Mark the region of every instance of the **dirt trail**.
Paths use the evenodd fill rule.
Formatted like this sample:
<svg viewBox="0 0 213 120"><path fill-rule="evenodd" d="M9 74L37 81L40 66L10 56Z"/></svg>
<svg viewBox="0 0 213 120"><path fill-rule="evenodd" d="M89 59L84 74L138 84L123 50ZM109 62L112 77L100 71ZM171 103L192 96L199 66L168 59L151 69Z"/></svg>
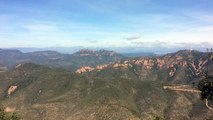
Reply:
<svg viewBox="0 0 213 120"><path fill-rule="evenodd" d="M206 99L205 98L206 107L211 110L213 110L213 107L209 106L208 100Z"/></svg>
<svg viewBox="0 0 213 120"><path fill-rule="evenodd" d="M186 85L180 85L176 86L175 85L171 86L163 86L163 89L166 89L176 91L190 92L193 93L201 93L201 91ZM207 108L211 110L213 110L213 107L209 105L209 101L206 99L205 98L205 103Z"/></svg>
<svg viewBox="0 0 213 120"><path fill-rule="evenodd" d="M201 91L194 88L190 88L189 86L185 85L180 85L178 86L163 86L163 89L167 89L177 91L189 92L194 93L201 93Z"/></svg>

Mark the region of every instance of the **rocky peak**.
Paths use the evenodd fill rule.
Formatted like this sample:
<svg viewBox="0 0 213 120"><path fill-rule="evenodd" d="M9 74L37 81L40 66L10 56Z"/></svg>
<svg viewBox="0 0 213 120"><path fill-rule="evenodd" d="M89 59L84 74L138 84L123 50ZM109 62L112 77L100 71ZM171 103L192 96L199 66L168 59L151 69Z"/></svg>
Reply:
<svg viewBox="0 0 213 120"><path fill-rule="evenodd" d="M117 54L115 51L109 51L102 49L96 52L102 55L106 55L111 57Z"/></svg>
<svg viewBox="0 0 213 120"><path fill-rule="evenodd" d="M95 51L88 49L82 49L73 54L73 56L94 56L95 55Z"/></svg>
<svg viewBox="0 0 213 120"><path fill-rule="evenodd" d="M94 53L95 51L88 49L82 49L77 52L78 53Z"/></svg>
<svg viewBox="0 0 213 120"><path fill-rule="evenodd" d="M88 49L82 49L72 55L77 56L107 56L112 57L116 55L120 55L118 54L114 51L110 51L102 49L100 50L95 51Z"/></svg>

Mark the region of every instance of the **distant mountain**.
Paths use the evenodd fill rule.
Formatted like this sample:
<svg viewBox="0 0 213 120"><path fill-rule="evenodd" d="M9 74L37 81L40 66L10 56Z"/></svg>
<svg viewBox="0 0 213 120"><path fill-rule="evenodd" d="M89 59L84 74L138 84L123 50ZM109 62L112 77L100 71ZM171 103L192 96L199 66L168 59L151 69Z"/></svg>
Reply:
<svg viewBox="0 0 213 120"><path fill-rule="evenodd" d="M79 49L83 49L85 47L77 46L75 47L50 47L42 48L28 47L23 47L9 48L7 49L16 49L21 51L25 53L37 51L47 51L52 50L50 51L55 51L65 54L71 54L79 50Z"/></svg>
<svg viewBox="0 0 213 120"><path fill-rule="evenodd" d="M7 50L1 49L0 52L0 65L2 65L2 67L6 67L11 68L20 63L32 62L37 64L44 65L55 68L63 68L69 70L74 70L79 67L84 66L95 66L99 64L106 64L112 62L118 61L125 58L125 57L120 54L117 53L112 51L101 50L97 51L87 50L81 50L73 54L64 54L53 51L40 51L25 53L20 52L22 51L16 50Z"/></svg>
<svg viewBox="0 0 213 120"><path fill-rule="evenodd" d="M103 49L101 50L95 51L88 49L82 49L72 55L77 56L105 56L109 57L107 56L112 57L117 56L122 57L122 55L118 56L120 55L113 51L108 51Z"/></svg>
<svg viewBox="0 0 213 120"><path fill-rule="evenodd" d="M119 61L125 58L124 56L113 51L101 50L95 51L87 49L83 49L73 54L72 55L72 59L74 63L75 61L75 64L81 64L89 66L96 66L96 65L109 63Z"/></svg>
<svg viewBox="0 0 213 120"><path fill-rule="evenodd" d="M9 67L9 68L13 66L18 62L22 62L22 60L27 61L27 55L18 50L8 50L0 49L0 65L3 67Z"/></svg>
<svg viewBox="0 0 213 120"><path fill-rule="evenodd" d="M154 53L148 52L137 52L133 53L123 53L121 54L127 57L131 57L133 58L136 57L151 57L158 56Z"/></svg>
<svg viewBox="0 0 213 120"><path fill-rule="evenodd" d="M165 54L169 52L174 52L179 50L186 49L186 47L171 48L159 47L155 48L151 47L147 47L143 46L144 47L139 46L125 47L86 47L86 48L82 46L64 47L57 46L53 46L51 47L38 48L34 47L21 47L7 48L10 49L16 49L21 51L25 53L29 52L40 51L46 51L48 50L55 51L66 54L72 54L81 49L87 49L98 50L100 49L111 50L115 51L119 53L140 53L141 51L149 53L155 52L153 53L158 54ZM194 48L192 48L201 51L206 51L206 47L205 46L203 47L199 46ZM189 46L188 49L190 48Z"/></svg>

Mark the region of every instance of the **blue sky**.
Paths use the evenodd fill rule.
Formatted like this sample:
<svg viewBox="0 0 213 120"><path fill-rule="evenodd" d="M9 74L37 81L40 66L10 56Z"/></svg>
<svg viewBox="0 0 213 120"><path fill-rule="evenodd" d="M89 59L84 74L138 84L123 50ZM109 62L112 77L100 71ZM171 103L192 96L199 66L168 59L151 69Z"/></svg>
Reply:
<svg viewBox="0 0 213 120"><path fill-rule="evenodd" d="M213 47L213 0L0 0L0 48L17 47L51 47L55 46L60 47L70 47L74 46L93 47L133 47L156 48L178 48L178 47L190 49L190 48Z"/></svg>

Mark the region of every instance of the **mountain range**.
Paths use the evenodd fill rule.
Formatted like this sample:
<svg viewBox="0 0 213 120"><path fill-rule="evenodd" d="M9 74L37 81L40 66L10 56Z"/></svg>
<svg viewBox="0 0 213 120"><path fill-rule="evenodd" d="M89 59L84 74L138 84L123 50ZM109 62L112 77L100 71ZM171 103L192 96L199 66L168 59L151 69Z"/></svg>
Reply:
<svg viewBox="0 0 213 120"><path fill-rule="evenodd" d="M99 64L103 64L118 61L125 58L126 57L113 51L100 50L96 51L91 50L87 49L83 49L75 53L71 54L65 54L59 53L55 51L38 51L34 52L24 53L18 50L8 50L0 49L0 67L9 69L14 68L16 64L31 62L36 64L45 65L49 67L56 68L61 68L66 69L71 71L76 69L79 67L88 65L89 66L95 66Z"/></svg>
<svg viewBox="0 0 213 120"><path fill-rule="evenodd" d="M213 61L209 58L208 53L191 50L183 50L159 56L129 58L115 52L103 50L94 51L86 49L81 50L73 54L63 54L52 51L45 51L39 52L23 53L17 50L4 50L0 49L0 63L1 67L0 78L0 100L9 112L17 111L22 116L24 120L93 120L155 120L163 119L168 120L208 120L213 119L212 111L206 108L204 102L200 100L199 93L175 91L163 89L168 86L180 85L192 89L196 89L192 83L196 84L201 78L200 73L207 70L209 74L213 74Z"/></svg>

